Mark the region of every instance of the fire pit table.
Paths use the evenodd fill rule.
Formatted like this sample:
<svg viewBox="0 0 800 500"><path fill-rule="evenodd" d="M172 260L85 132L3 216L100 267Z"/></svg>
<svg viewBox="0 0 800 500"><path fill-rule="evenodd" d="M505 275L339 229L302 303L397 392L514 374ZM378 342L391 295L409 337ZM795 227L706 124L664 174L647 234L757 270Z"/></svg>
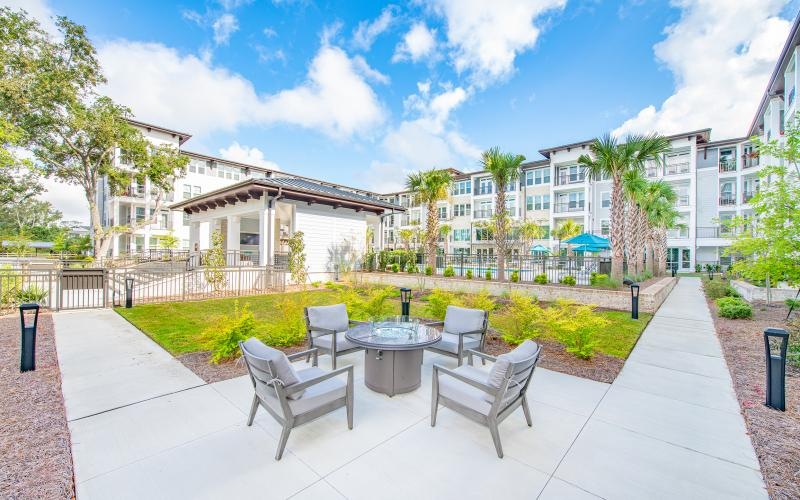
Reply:
<svg viewBox="0 0 800 500"><path fill-rule="evenodd" d="M365 347L365 385L372 390L391 396L416 390L421 384L421 368L424 348L441 340L441 333L435 328L422 324L418 319L401 316L397 316L353 326L346 334L346 338L355 344Z"/></svg>

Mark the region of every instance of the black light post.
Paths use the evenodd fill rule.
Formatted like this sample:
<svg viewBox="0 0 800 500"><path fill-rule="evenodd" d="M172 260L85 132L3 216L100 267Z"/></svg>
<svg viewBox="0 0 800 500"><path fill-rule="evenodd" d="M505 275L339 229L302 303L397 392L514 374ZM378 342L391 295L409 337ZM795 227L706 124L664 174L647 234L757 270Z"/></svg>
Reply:
<svg viewBox="0 0 800 500"><path fill-rule="evenodd" d="M21 347L20 370L22 372L35 370L35 344L40 306L35 303L26 303L19 306L20 314L21 338Z"/></svg>
<svg viewBox="0 0 800 500"><path fill-rule="evenodd" d="M335 264L334 265L334 281L338 282L339 280L339 264L337 263Z"/></svg>
<svg viewBox="0 0 800 500"><path fill-rule="evenodd" d="M132 308L133 302L133 297L134 277L127 277L125 280L126 299L125 306L127 308Z"/></svg>
<svg viewBox="0 0 800 500"><path fill-rule="evenodd" d="M674 264L672 265L671 266L671 275L673 278L676 277L676 265Z"/></svg>
<svg viewBox="0 0 800 500"><path fill-rule="evenodd" d="M410 304L412 297L412 293L411 289L407 288L400 288L401 300L401 315L406 318L410 316Z"/></svg>
<svg viewBox="0 0 800 500"><path fill-rule="evenodd" d="M713 280L713 269L709 269L708 272L708 276L709 280Z"/></svg>
<svg viewBox="0 0 800 500"><path fill-rule="evenodd" d="M766 406L785 412L785 378L787 350L789 335L786 330L777 328L767 328L764 332L764 336L766 360ZM777 352L773 352L771 339L778 339L779 345Z"/></svg>
<svg viewBox="0 0 800 500"><path fill-rule="evenodd" d="M639 302L639 296L640 286L634 283L630 286L632 303L631 308L631 318L633 319L638 320Z"/></svg>

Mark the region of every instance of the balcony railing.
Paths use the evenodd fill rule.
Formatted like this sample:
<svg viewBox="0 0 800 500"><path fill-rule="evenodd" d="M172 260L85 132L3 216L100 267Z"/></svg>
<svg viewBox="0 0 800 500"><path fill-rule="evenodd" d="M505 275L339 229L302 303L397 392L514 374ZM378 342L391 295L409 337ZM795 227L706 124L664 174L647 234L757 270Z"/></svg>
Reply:
<svg viewBox="0 0 800 500"><path fill-rule="evenodd" d="M668 231L667 234L668 238L688 238L689 236L689 232L688 228L683 228L685 229L673 229Z"/></svg>
<svg viewBox="0 0 800 500"><path fill-rule="evenodd" d="M759 165L759 156L751 157L744 156L742 159L742 168L744 169L756 167Z"/></svg>
<svg viewBox="0 0 800 500"><path fill-rule="evenodd" d="M129 187L120 193L120 196L138 198L144 198L145 192L144 187L138 188L133 188Z"/></svg>
<svg viewBox="0 0 800 500"><path fill-rule="evenodd" d="M744 191L742 195L742 201L743 203L747 203L753 198L757 191Z"/></svg>
<svg viewBox="0 0 800 500"><path fill-rule="evenodd" d="M736 199L735 195L727 195L725 196L721 196L719 199L719 205L721 206L725 206L736 205Z"/></svg>
<svg viewBox="0 0 800 500"><path fill-rule="evenodd" d="M688 160L684 162L680 162L670 163L666 165L665 170L665 175L675 175L682 174L690 172L690 164Z"/></svg>
<svg viewBox="0 0 800 500"><path fill-rule="evenodd" d="M678 207L682 207L689 206L689 195L679 195L676 200L675 202L675 206Z"/></svg>
<svg viewBox="0 0 800 500"><path fill-rule="evenodd" d="M736 159L724 159L720 160L719 167L719 172L734 172L737 170L736 165Z"/></svg>
<svg viewBox="0 0 800 500"><path fill-rule="evenodd" d="M646 176L650 178L657 177L659 174L659 168L657 167L647 167L646 170Z"/></svg>
<svg viewBox="0 0 800 500"><path fill-rule="evenodd" d="M559 202L553 204L553 210L555 213L559 213L580 212L585 210L585 201L580 201L578 202Z"/></svg>
<svg viewBox="0 0 800 500"><path fill-rule="evenodd" d="M560 174L556 175L556 185L565 185L583 183L585 180L585 176L584 172L579 174Z"/></svg>
<svg viewBox="0 0 800 500"><path fill-rule="evenodd" d="M475 195L483 195L492 194L493 190L491 185L488 186L479 186L477 190L476 188Z"/></svg>
<svg viewBox="0 0 800 500"><path fill-rule="evenodd" d="M696 227L696 238L729 238L735 235L736 231L732 228L725 226L713 226L709 227Z"/></svg>
<svg viewBox="0 0 800 500"><path fill-rule="evenodd" d="M480 210L476 210L473 212L475 220L476 219L482 219L491 218L493 215L494 211L491 209L478 209Z"/></svg>

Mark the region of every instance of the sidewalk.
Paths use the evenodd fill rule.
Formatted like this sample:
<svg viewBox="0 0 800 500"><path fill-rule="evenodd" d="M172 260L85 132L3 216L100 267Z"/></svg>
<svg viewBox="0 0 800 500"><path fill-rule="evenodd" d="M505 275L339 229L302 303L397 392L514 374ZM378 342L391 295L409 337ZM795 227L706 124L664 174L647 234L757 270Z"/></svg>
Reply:
<svg viewBox="0 0 800 500"><path fill-rule="evenodd" d="M602 498L768 498L758 463L743 419L698 278L682 278L649 324L618 377L601 401L553 475Z"/></svg>

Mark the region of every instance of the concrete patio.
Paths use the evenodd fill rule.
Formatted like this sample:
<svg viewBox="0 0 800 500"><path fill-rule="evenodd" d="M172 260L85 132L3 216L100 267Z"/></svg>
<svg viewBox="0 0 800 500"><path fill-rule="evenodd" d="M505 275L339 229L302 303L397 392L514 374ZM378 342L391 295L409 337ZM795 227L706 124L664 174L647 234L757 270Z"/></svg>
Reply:
<svg viewBox="0 0 800 500"><path fill-rule="evenodd" d="M56 313L55 317L58 348L73 446L78 498L214 498L243 496L261 498L495 498L586 498L767 497L761 476L697 280L683 278L652 321L613 386L538 368L529 392L534 426L529 429L520 410L500 426L506 457L498 460L488 430L446 409L441 409L435 429L430 427L430 382L433 362L455 367L455 360L425 353L422 388L390 399L363 386L363 354L355 353L341 359L356 366L355 427L348 432L343 409L292 431L283 461L272 460L280 427L262 410L251 428L244 425L253 391L246 376L208 385L111 310ZM320 366L329 368L330 358L320 357Z"/></svg>

